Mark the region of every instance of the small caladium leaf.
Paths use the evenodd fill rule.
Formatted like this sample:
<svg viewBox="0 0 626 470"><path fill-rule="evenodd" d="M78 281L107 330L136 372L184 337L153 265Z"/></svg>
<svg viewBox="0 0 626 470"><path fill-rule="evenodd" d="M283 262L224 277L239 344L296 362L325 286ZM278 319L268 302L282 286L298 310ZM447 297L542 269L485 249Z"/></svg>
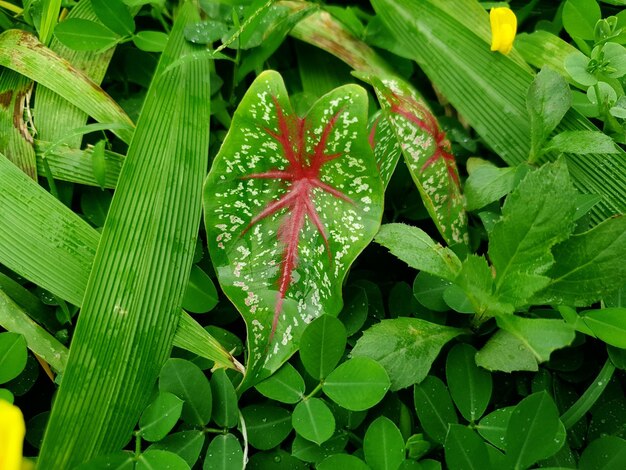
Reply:
<svg viewBox="0 0 626 470"><path fill-rule="evenodd" d="M361 87L350 85L335 89L315 103L305 118L294 113L283 82L278 72L269 71L260 75L250 87L234 116L230 130L214 162L205 186L205 218L209 251L223 290L239 310L247 324L249 351L247 374L241 387L247 388L278 369L297 349L300 335L308 323L323 314L337 315L342 306L341 285L349 266L361 250L371 241L379 226L382 212L382 182L368 141L367 126L367 95Z"/></svg>
<svg viewBox="0 0 626 470"><path fill-rule="evenodd" d="M369 129L369 141L373 151L383 182L384 187L386 188L394 172L401 154L400 146L397 139L393 128L389 120L384 117L380 110L370 118Z"/></svg>
<svg viewBox="0 0 626 470"><path fill-rule="evenodd" d="M451 145L445 134L432 114L409 85L397 79L380 79L376 77L369 77L378 97L384 115L391 124L413 179L420 192L425 206L447 244L468 243L467 221L456 162L451 152Z"/></svg>

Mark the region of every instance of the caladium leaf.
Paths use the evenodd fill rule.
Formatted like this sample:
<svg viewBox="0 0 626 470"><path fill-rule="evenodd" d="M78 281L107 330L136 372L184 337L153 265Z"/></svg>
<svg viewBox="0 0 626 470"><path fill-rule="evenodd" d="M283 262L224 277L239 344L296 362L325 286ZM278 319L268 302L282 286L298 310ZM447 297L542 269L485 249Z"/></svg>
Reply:
<svg viewBox="0 0 626 470"><path fill-rule="evenodd" d="M248 371L241 388L247 388L273 372L296 351L301 333L307 324L322 314L336 315L342 307L341 286L348 268L358 254L372 239L380 224L383 192L380 176L368 141L366 91L355 85L342 86L319 99L303 119L294 113L281 76L269 70L258 77L243 98L234 116L230 130L215 160L205 185L205 217L209 251L223 290L242 314L248 329Z"/></svg>
<svg viewBox="0 0 626 470"><path fill-rule="evenodd" d="M452 154L450 142L434 117L411 87L398 78L385 78L369 77L378 97L384 115L389 120L398 140L413 179L420 192L425 206L443 237L448 244L468 243L467 220L455 158Z"/></svg>
<svg viewBox="0 0 626 470"><path fill-rule="evenodd" d="M393 128L389 120L384 117L379 110L371 119L369 125L369 141L374 153L375 158L382 178L384 187L386 188L395 170L401 154L400 147Z"/></svg>

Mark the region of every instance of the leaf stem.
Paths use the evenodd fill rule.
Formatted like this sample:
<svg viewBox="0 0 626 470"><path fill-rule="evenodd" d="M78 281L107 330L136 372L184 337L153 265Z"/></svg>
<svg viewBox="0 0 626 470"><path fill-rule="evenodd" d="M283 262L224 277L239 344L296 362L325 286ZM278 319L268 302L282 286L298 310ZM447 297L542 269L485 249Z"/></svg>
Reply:
<svg viewBox="0 0 626 470"><path fill-rule="evenodd" d="M315 396L318 393L322 390L323 384L325 382L321 381L320 382L308 395L307 395L302 399L303 401Z"/></svg>
<svg viewBox="0 0 626 470"><path fill-rule="evenodd" d="M3 8L12 12L16 14L16 15L20 15L23 13L23 9L18 6L6 1L0 0L0 8Z"/></svg>
<svg viewBox="0 0 626 470"><path fill-rule="evenodd" d="M611 361L607 358L606 362L596 378L590 385L580 398L560 417L566 429L569 429L577 423L590 409L594 405L605 389L613 375L615 368Z"/></svg>

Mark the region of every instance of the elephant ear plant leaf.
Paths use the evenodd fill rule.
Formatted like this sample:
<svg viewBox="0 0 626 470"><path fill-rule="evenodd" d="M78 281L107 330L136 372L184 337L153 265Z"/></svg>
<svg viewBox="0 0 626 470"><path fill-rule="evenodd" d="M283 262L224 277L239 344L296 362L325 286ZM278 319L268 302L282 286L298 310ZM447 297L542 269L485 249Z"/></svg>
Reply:
<svg viewBox="0 0 626 470"><path fill-rule="evenodd" d="M243 315L248 328L249 354L244 389L276 370L297 348L300 335L306 325L322 314L336 315L341 310L341 285L348 268L357 255L370 242L379 226L382 208L382 184L367 136L367 100L365 91L358 86L350 85L339 88L322 97L303 118L294 113L281 77L271 70L260 75L243 98L233 118L231 129L213 165L205 186L205 217L209 250L223 290Z"/></svg>

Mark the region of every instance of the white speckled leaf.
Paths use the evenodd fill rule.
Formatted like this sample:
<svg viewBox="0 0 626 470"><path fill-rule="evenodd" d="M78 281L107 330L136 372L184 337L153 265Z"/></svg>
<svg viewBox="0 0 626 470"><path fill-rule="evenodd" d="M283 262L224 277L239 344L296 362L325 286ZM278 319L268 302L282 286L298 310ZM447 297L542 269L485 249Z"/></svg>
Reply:
<svg viewBox="0 0 626 470"><path fill-rule="evenodd" d="M401 155L401 150L396 136L389 119L385 118L380 110L370 119L369 130L369 141L374 153L384 186L386 188L396 168L399 159Z"/></svg>
<svg viewBox="0 0 626 470"><path fill-rule="evenodd" d="M261 74L250 87L234 116L230 130L215 160L205 185L205 217L209 251L223 290L244 317L248 330L248 372L241 387L247 388L273 372L297 350L301 333L307 324L322 314L336 315L342 307L341 286L347 270L360 251L371 241L380 224L383 193L381 181L367 136L367 95L361 87L350 85L339 88L322 97L303 119L293 112L282 78L277 72L269 71Z"/></svg>
<svg viewBox="0 0 626 470"><path fill-rule="evenodd" d="M421 194L425 206L443 237L448 244L468 243L467 221L455 158L451 153L450 142L432 114L409 86L398 79L381 79L370 76L370 81L374 87L384 114L393 127L413 179Z"/></svg>

